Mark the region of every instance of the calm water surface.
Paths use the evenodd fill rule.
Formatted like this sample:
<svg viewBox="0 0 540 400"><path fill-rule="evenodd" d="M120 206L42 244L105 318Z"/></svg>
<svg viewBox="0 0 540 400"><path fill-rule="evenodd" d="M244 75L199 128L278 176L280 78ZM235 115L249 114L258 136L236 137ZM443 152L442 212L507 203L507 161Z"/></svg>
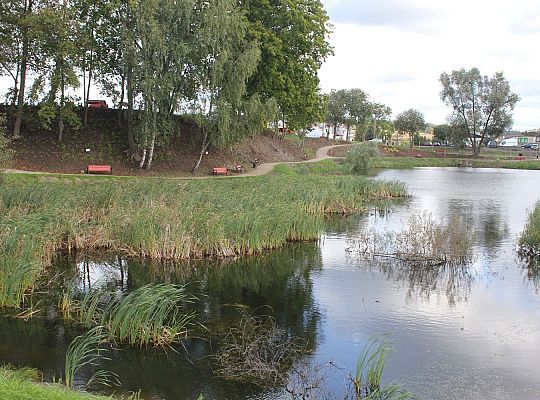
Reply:
<svg viewBox="0 0 540 400"><path fill-rule="evenodd" d="M485 169L422 168L410 170L380 172L377 179L397 179L407 183L413 198L382 214L374 211L356 217L332 219L319 243L293 245L257 258L222 264L194 264L174 267L164 266L157 267L110 257L103 260L93 259L66 264L67 270L78 271L81 289L103 285L129 290L156 281L190 283L190 290L201 298L194 307L213 337L217 338L239 319L238 307L253 313L267 313L270 306L279 325L308 343L313 363L332 361L353 372L357 357L369 337L375 332L389 333L395 348L389 359L383 380L400 382L421 399L540 399L540 277L517 258L515 242L524 225L528 211L540 197L540 172ZM187 354L149 350L125 349L111 353L113 359L103 366L118 373L122 382L122 391L142 389L143 397L154 399L194 399L202 392L206 399L278 399L283 397L279 390L265 391L252 387L225 382L214 377L209 366L214 345L203 339L193 339L186 343ZM345 251L359 230L371 227L381 230L398 230L410 215L425 211L446 221L459 219L470 224L475 234L475 262L467 268L447 268L425 271L411 271L395 265L378 265L359 260ZM48 377L61 375L66 344L81 331L54 318L54 306L46 309L48 317L24 322L7 318L0 319L0 361L40 368ZM329 386L338 398L343 389L343 377L337 374L330 377Z"/></svg>

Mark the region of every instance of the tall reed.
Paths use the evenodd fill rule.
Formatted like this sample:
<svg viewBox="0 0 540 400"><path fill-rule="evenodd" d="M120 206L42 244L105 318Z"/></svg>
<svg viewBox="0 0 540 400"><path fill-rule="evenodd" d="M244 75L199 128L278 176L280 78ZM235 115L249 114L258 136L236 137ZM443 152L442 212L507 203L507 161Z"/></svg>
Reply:
<svg viewBox="0 0 540 400"><path fill-rule="evenodd" d="M60 249L68 250L108 248L129 256L139 256L158 260L169 259L217 258L258 253L266 249L276 248L288 241L316 239L324 226L324 215L328 213L349 213L365 209L369 203L382 199L403 197L407 195L404 185L396 182L382 182L351 176L293 175L289 176L277 175L239 179L218 179L183 181L167 179L107 179L82 177L78 178L7 175L0 196L0 306L16 306L21 304L51 261L53 254Z"/></svg>
<svg viewBox="0 0 540 400"><path fill-rule="evenodd" d="M193 320L194 314L190 312L183 312L183 307L189 304L194 300L193 296L187 293L186 287L169 284L148 284L131 292L130 294L123 296L115 292L102 289L88 291L83 296L81 300L76 302L75 310L78 314L78 321L86 327L102 326L107 335L108 341L118 341L127 343L131 345L140 345L167 346L178 340L181 336L185 335Z"/></svg>
<svg viewBox="0 0 540 400"><path fill-rule="evenodd" d="M108 334L102 326L96 326L88 331L84 334L77 337L70 343L66 353L64 375L65 385L69 388L73 387L75 376L82 367L93 365L97 365L98 361L106 349L101 346L107 341ZM107 374L100 370L97 374L103 378Z"/></svg>

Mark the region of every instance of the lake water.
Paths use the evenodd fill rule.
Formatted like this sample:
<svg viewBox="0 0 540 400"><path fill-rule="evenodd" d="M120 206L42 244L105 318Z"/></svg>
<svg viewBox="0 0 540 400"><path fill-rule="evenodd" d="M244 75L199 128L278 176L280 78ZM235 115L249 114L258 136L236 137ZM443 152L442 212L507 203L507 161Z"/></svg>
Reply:
<svg viewBox="0 0 540 400"><path fill-rule="evenodd" d="M342 372L329 374L328 387L339 399L343 389L343 371L354 371L357 358L370 336L377 332L386 333L392 340L394 349L389 357L383 378L384 382L397 381L421 399L540 399L540 279L536 271L519 260L516 251L516 239L525 224L527 213L540 197L540 172L487 169L420 168L411 170L378 172L377 179L397 179L407 183L412 198L383 213L373 210L363 215L329 220L327 229L318 243L294 244L256 258L224 263L195 263L179 266L154 266L113 257L95 258L75 262L65 261L67 271L78 271L80 288L106 285L129 290L151 282L189 282L189 289L200 298L194 306L211 337L218 338L240 319L239 308L248 312L263 314L272 311L277 324L307 343L312 363L334 362ZM144 399L195 399L201 392L207 399L273 399L286 398L279 389L269 390L224 381L213 376L209 357L216 345L205 339L191 338L178 353L171 351L128 349L110 352L112 360L104 362L104 367L117 373L122 383L120 391L141 390ZM398 230L410 215L429 210L436 219L467 222L474 230L474 263L468 267L412 270L389 264L381 265L360 260L346 251L359 231L372 226L379 230ZM67 343L80 331L56 318L53 306L45 308L47 316L25 322L7 317L0 319L0 362L37 367L49 377L60 377Z"/></svg>

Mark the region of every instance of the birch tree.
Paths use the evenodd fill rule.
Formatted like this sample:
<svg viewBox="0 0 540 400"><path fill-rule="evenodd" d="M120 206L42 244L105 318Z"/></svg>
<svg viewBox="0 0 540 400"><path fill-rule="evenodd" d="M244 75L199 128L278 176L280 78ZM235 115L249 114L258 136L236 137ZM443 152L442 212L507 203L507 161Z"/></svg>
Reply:
<svg viewBox="0 0 540 400"><path fill-rule="evenodd" d="M140 167L150 171L153 160L156 141L169 139L175 131L176 127L172 119L173 114L178 108L181 101L185 101L188 94L192 46L197 33L192 31L193 27L191 18L194 11L193 1L189 0L174 1L170 0L147 0L143 1L132 1L130 4L135 21L136 44L134 72L140 94L139 107L141 111L141 115L137 125L137 132L139 140L142 145L142 156Z"/></svg>
<svg viewBox="0 0 540 400"><path fill-rule="evenodd" d="M247 90L246 84L258 65L260 53L257 43L246 39L246 27L247 22L233 0L212 0L197 2L200 21L197 31L199 41L197 69L197 95L191 106L199 116L202 135L199 157L193 168L193 172L198 168L204 155L211 144L220 147L237 143L244 136L264 127L264 118L272 114L272 104L261 101L257 95L246 97Z"/></svg>

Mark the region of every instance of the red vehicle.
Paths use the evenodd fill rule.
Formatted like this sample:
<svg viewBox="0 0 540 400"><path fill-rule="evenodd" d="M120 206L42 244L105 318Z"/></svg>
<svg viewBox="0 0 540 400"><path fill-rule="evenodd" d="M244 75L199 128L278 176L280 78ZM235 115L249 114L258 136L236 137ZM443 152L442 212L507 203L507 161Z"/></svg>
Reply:
<svg viewBox="0 0 540 400"><path fill-rule="evenodd" d="M88 100L87 103L88 107L91 108L108 108L108 106L105 100Z"/></svg>

